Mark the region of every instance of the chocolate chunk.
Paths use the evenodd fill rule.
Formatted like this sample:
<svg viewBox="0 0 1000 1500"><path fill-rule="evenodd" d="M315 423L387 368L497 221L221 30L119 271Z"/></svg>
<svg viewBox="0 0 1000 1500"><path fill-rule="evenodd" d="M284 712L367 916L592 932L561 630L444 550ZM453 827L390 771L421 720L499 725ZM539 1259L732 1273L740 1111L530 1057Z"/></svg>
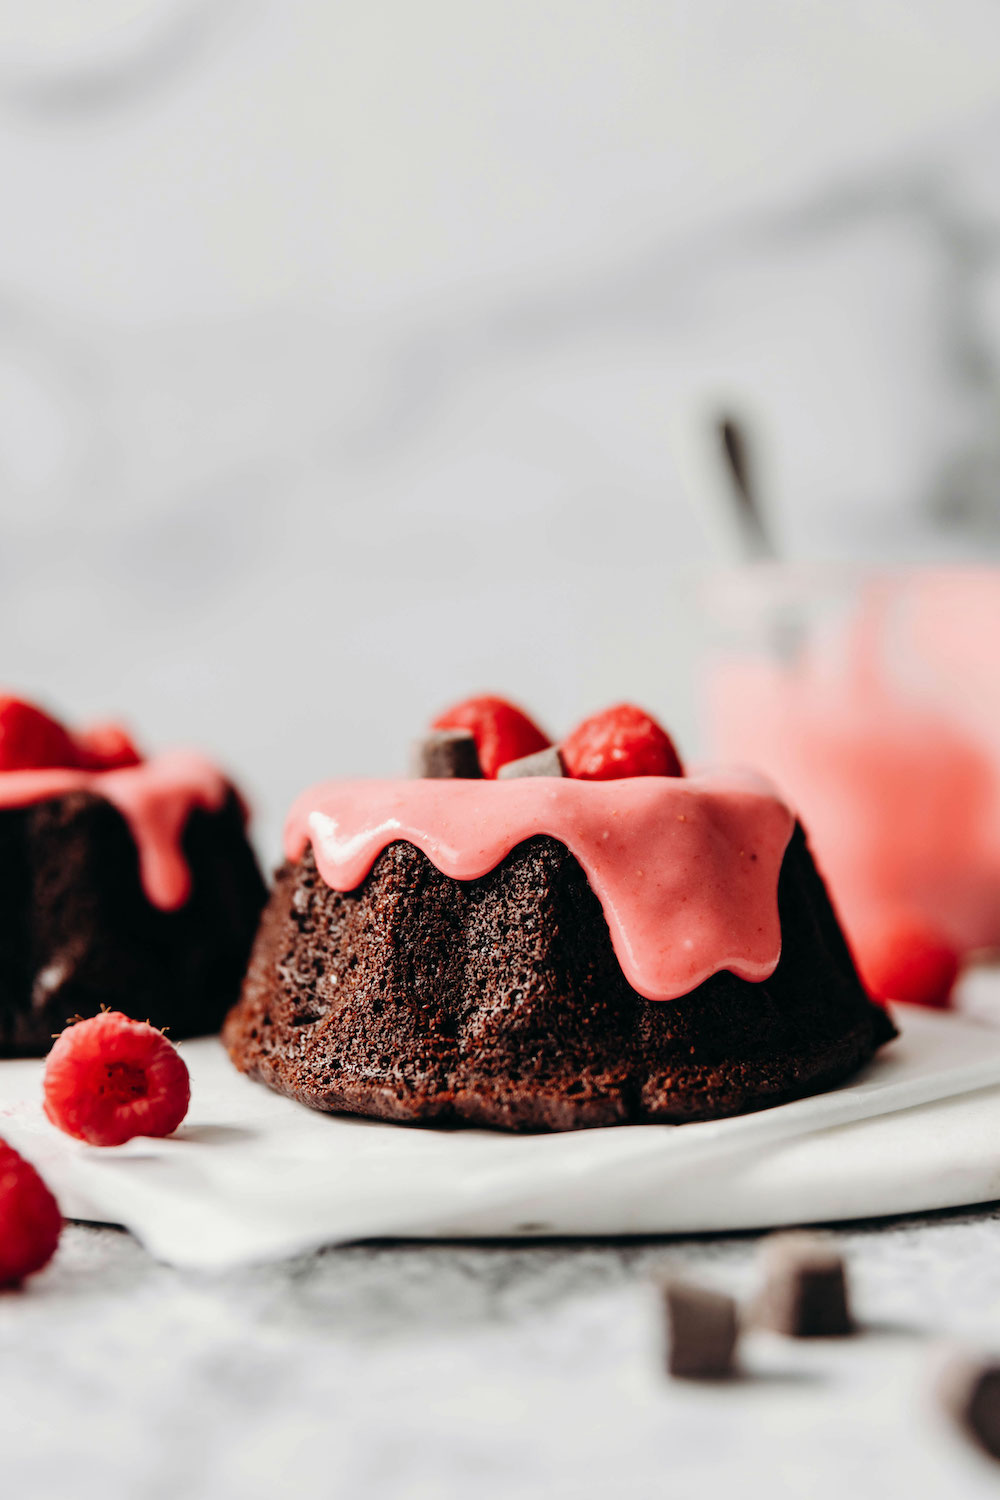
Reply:
<svg viewBox="0 0 1000 1500"><path fill-rule="evenodd" d="M991 1457L1000 1460L1000 1362L959 1352L951 1357L939 1373L936 1390L939 1403L960 1429Z"/></svg>
<svg viewBox="0 0 1000 1500"><path fill-rule="evenodd" d="M479 779L482 775L474 736L471 731L463 729L447 729L432 732L416 743L413 755L413 774L419 778L441 779L457 778L464 779Z"/></svg>
<svg viewBox="0 0 1000 1500"><path fill-rule="evenodd" d="M834 1248L819 1237L797 1233L777 1235L766 1241L763 1251L764 1284L752 1310L753 1320L759 1325L792 1337L820 1337L843 1336L855 1331L849 1307L844 1261Z"/></svg>
<svg viewBox="0 0 1000 1500"><path fill-rule="evenodd" d="M497 773L498 779L526 777L562 777L566 775L560 752L557 746L551 746L542 750L508 763L500 767Z"/></svg>
<svg viewBox="0 0 1000 1500"><path fill-rule="evenodd" d="M669 1374L678 1378L701 1379L723 1378L733 1373L738 1327L737 1305L733 1299L721 1293L671 1278L661 1284L666 1340L666 1365Z"/></svg>

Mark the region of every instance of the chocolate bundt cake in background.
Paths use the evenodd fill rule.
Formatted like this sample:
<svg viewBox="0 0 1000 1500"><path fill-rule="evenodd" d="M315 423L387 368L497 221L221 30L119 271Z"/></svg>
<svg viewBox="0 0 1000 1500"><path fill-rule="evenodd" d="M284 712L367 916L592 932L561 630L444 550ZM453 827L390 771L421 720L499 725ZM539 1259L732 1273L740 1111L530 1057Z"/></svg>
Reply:
<svg viewBox="0 0 1000 1500"><path fill-rule="evenodd" d="M588 721L557 747L501 699L479 699L445 714L418 752L418 781L330 783L307 792L293 808L286 831L286 858L262 921L242 995L224 1026L224 1040L238 1069L315 1108L364 1114L405 1123L558 1130L626 1123L704 1120L758 1109L832 1086L850 1075L896 1032L886 1013L866 998L801 829L769 786L731 773L685 777L668 736L643 713L626 704Z"/></svg>
<svg viewBox="0 0 1000 1500"><path fill-rule="evenodd" d="M222 774L201 756L181 751L144 760L119 726L105 726L76 736L28 703L0 697L0 1056L42 1054L70 1017L92 1015L105 1006L170 1029L172 1038L216 1031L238 992L266 891L246 834L244 805Z"/></svg>

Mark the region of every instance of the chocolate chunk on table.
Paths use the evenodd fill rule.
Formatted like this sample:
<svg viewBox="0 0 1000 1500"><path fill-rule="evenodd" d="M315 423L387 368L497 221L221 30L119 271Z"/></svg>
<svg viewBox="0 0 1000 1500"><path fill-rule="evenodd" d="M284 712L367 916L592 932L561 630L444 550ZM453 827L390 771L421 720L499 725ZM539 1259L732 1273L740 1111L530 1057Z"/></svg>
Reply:
<svg viewBox="0 0 1000 1500"><path fill-rule="evenodd" d="M558 747L551 746L544 749L501 766L497 773L498 779L526 777L565 777L565 770Z"/></svg>
<svg viewBox="0 0 1000 1500"><path fill-rule="evenodd" d="M446 729L431 732L416 743L413 752L413 774L419 778L440 779L481 779L482 775L474 736L471 731L463 729Z"/></svg>
<svg viewBox="0 0 1000 1500"><path fill-rule="evenodd" d="M964 1433L992 1458L1000 1460L1000 1361L961 1352L954 1355L941 1370L937 1384L937 1396L942 1407Z"/></svg>
<svg viewBox="0 0 1000 1500"><path fill-rule="evenodd" d="M797 1233L777 1235L766 1241L762 1253L764 1276L763 1286L752 1307L752 1320L759 1325L792 1337L820 1337L843 1336L855 1331L850 1311L844 1262L838 1252L820 1237Z"/></svg>
<svg viewBox="0 0 1000 1500"><path fill-rule="evenodd" d="M666 1339L666 1365L669 1374L676 1377L694 1379L717 1379L732 1375L734 1368L734 1355L739 1329L736 1302L727 1295L672 1278L660 1283Z"/></svg>

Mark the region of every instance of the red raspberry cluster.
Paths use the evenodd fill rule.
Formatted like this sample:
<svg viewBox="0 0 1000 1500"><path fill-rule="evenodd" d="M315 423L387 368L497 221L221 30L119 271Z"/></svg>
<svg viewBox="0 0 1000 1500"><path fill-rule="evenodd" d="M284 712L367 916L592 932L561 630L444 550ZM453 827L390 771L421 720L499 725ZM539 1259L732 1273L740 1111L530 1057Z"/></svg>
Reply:
<svg viewBox="0 0 1000 1500"><path fill-rule="evenodd" d="M683 776L683 768L670 737L650 715L634 705L623 702L583 721L558 747L566 775L575 779L610 780L639 776ZM483 696L467 699L442 713L433 723L433 729L465 729L473 733L483 776L494 779L502 766L548 748L552 742L522 710L500 697Z"/></svg>
<svg viewBox="0 0 1000 1500"><path fill-rule="evenodd" d="M54 718L33 705L15 697L0 695L0 771L64 768L104 771L136 765L141 762L141 756L126 731L116 724L101 724L73 734Z"/></svg>

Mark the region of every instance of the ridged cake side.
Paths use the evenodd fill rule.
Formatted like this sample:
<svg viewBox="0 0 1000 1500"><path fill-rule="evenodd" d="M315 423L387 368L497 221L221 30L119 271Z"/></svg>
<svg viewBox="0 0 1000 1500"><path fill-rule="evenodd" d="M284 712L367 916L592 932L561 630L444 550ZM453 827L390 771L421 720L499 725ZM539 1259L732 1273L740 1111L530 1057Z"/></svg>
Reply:
<svg viewBox="0 0 1000 1500"><path fill-rule="evenodd" d="M358 890L338 894L319 877L311 850L282 868L261 925L241 998L226 1022L223 1037L237 1068L317 1109L353 1112L411 1124L461 1124L523 1130L560 1130L634 1122L682 1122L738 1114L822 1090L848 1077L895 1033L889 1017L866 998L801 830L795 830L778 880L783 952L772 978L756 985L721 972L676 1001L650 1002L630 988L615 957L602 908L577 860L554 838L532 837L483 878L460 882L443 875L413 845L389 845Z"/></svg>

